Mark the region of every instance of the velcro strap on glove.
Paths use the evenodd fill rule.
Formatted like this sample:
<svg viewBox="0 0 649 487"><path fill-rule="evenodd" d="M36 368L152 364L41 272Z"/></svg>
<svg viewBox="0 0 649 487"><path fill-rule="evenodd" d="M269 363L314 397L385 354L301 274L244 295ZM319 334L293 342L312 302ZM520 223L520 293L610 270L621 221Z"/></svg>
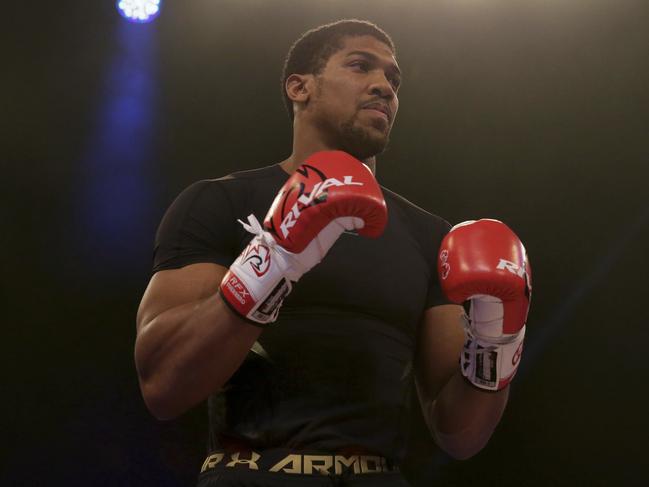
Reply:
<svg viewBox="0 0 649 487"><path fill-rule="evenodd" d="M465 342L460 358L461 374L473 385L481 389L491 391L501 390L509 384L515 375L520 362L525 332L525 325L517 335L499 338L480 336L471 325L469 318L465 316Z"/></svg>

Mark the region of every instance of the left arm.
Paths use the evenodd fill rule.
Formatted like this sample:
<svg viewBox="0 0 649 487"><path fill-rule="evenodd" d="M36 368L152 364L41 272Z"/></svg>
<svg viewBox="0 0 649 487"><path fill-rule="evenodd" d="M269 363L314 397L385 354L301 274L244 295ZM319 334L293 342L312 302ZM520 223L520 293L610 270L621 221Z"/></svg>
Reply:
<svg viewBox="0 0 649 487"><path fill-rule="evenodd" d="M459 459L466 459L476 454L485 446L501 418L507 402L509 386L495 392L481 390L468 383L462 376L459 365L459 359L465 338L462 322L463 308L458 305L443 305L430 308L425 312L420 328L415 363L415 376L418 395L424 418L437 445L454 458Z"/></svg>
<svg viewBox="0 0 649 487"><path fill-rule="evenodd" d="M474 455L485 446L500 420L508 399L509 384L515 375L520 361L531 294L531 271L525 248L513 231L500 221L489 219L460 223L452 228L441 242L438 263L439 284L444 295L453 303L470 302L469 316L465 317L463 307L456 305L441 305L427 309L421 325L415 364L415 376L421 405L429 428L439 446L456 459L465 459Z"/></svg>

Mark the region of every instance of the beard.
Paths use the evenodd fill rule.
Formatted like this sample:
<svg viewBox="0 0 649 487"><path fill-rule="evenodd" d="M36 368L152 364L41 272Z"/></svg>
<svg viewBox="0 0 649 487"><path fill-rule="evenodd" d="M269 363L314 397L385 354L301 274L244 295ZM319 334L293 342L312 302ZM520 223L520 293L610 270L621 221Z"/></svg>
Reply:
<svg viewBox="0 0 649 487"><path fill-rule="evenodd" d="M389 143L389 131L383 134L378 133L382 128L374 127L378 130L374 131L367 127L362 125L358 120L356 114L348 120L340 124L338 128L339 142L341 149L360 160L364 160L382 153Z"/></svg>
<svg viewBox="0 0 649 487"><path fill-rule="evenodd" d="M361 161L382 153L386 148L389 142L390 127L385 127L381 121L372 122L374 130L359 120L359 110L347 120L336 123L335 116L328 114L326 107L316 119L316 123L324 134L330 146L348 153ZM317 78L316 87L313 103L319 103L324 95L323 82L322 78Z"/></svg>

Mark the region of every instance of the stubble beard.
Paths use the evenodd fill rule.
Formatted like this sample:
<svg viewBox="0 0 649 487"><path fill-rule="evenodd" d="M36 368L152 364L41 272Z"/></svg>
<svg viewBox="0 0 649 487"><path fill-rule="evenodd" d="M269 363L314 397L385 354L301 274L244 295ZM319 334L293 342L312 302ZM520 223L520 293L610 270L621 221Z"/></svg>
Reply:
<svg viewBox="0 0 649 487"><path fill-rule="evenodd" d="M349 118L336 126L328 116L320 118L319 124L325 133L329 133L330 141L330 145L346 152L360 160L364 160L382 153L386 148L389 142L389 127L384 135L379 135L373 131L368 127L364 127L358 119L358 112ZM317 86L316 99L322 98L323 90L323 79L317 78ZM377 133L383 129L375 127Z"/></svg>
<svg viewBox="0 0 649 487"><path fill-rule="evenodd" d="M348 120L340 124L339 128L339 132L341 148L358 159L363 160L382 153L389 143L389 136L387 133L382 136L372 132L369 127L365 127L360 124L356 114ZM380 130L377 126L377 131Z"/></svg>

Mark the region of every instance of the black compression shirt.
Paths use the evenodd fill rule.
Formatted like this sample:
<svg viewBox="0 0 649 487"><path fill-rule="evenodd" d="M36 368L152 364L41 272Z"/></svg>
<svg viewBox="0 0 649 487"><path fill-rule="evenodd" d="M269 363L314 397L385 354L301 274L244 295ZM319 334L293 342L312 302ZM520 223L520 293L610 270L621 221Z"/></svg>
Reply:
<svg viewBox="0 0 649 487"><path fill-rule="evenodd" d="M441 294L436 271L436 257L441 240L451 227L446 221L419 208L393 192L382 187L388 208L388 225L383 235L375 240L344 233L331 249L323 261L302 277L284 303L277 321L265 330L244 362L221 393L214 395L209 401L212 445L216 449L220 441L237 439L256 449L279 447L337 452L359 447L400 462L404 454L412 380L411 367L418 326L424 309L447 302ZM253 213L261 222L275 196L288 177L279 164L264 168L236 173L221 179L200 181L186 189L169 208L158 230L154 256L154 272L200 262L212 262L228 267L252 238L237 221Z"/></svg>

